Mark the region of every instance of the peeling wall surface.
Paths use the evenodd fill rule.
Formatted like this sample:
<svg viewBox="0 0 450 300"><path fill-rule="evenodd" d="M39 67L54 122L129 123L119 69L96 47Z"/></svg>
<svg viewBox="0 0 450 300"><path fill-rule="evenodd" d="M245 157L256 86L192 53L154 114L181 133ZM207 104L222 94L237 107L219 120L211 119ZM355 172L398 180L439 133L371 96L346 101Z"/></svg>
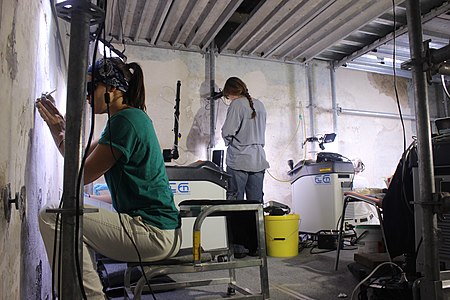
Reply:
<svg viewBox="0 0 450 300"><path fill-rule="evenodd" d="M18 210L13 206L9 215L5 213L4 196L0 204L0 271L3 275L0 287L0 299L51 299L51 273L38 228L37 218L39 209L48 201L58 201L61 196L63 160L57 151L47 127L35 110L35 99L43 93L58 88L54 95L59 109L65 113L69 25L55 18L49 1L1 1L0 48L0 86L2 93L0 116L0 186L2 190L9 185L13 196L25 187L25 204ZM216 91L221 88L228 77L237 76L245 81L251 95L264 103L267 111L266 152L270 167L265 176L265 200L292 204L288 160L297 161L314 158L319 150L317 144L303 143L308 136L335 132L337 136L334 142L325 145L327 152L337 152L350 159L360 158L367 167L363 174L371 187L384 187L384 178L392 175L404 149L401 119L338 113L332 103L332 72L324 62L312 62L307 66L223 56L215 57L215 73ZM180 158L170 164L185 165L209 158L210 126L209 79L208 58L201 54L132 46L126 46L128 62L136 61L141 64L145 74L148 114L153 119L162 149L173 148L174 111L177 81L181 80L180 125ZM337 105L341 108L378 113L398 114L398 110L393 77L350 70L342 68L334 72ZM402 114L415 116L411 83L408 79L396 78L397 92ZM225 149L221 137L221 129L229 103L224 98L215 102L215 144L217 149ZM433 88L429 95L432 117L442 116L441 103L437 99L438 90ZM404 119L406 146L411 143L416 130L414 121ZM96 137L102 130L107 116L98 116L96 124Z"/></svg>
<svg viewBox="0 0 450 300"><path fill-rule="evenodd" d="M62 160L54 146L49 131L35 110L34 101L43 92L49 92L57 87L58 106L64 107L63 103L65 96L65 62L61 60L62 54L61 44L57 38L56 19L52 13L49 1L1 1L0 38L4 42L0 44L0 88L2 92L0 119L0 187L3 191L9 184L12 198L24 188L24 201L17 211L13 203L8 218L4 212L5 207L3 192L0 204L0 271L3 275L0 285L0 299L49 299L51 276L44 247L39 232L37 220L39 210L44 203L50 200L57 201L61 194L62 172Z"/></svg>

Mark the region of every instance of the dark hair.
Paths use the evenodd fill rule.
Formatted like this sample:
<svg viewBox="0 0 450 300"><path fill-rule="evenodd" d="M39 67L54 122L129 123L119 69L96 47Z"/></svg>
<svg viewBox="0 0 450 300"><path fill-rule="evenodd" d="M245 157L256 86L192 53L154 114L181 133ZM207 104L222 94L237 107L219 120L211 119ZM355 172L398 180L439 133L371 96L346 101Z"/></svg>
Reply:
<svg viewBox="0 0 450 300"><path fill-rule="evenodd" d="M118 62L117 67L122 71L129 84L128 90L124 94L124 103L129 105L133 107L139 108L145 111L146 110L145 101L145 92L143 72L139 64L133 62L125 64L120 59L116 58L114 59Z"/></svg>
<svg viewBox="0 0 450 300"><path fill-rule="evenodd" d="M223 95L226 96L231 95L240 96L244 96L248 99L250 107L252 111L251 117L252 119L256 117L256 111L254 107L254 103L252 98L249 93L246 85L242 80L236 77L231 77L229 78L228 78L224 86L223 91Z"/></svg>
<svg viewBox="0 0 450 300"><path fill-rule="evenodd" d="M143 72L139 64L134 62L130 63L125 63L119 58L116 57L106 58L106 62L102 62L99 60L100 63L96 63L96 66L94 80L102 82L116 87L123 91L125 91L123 97L124 98L123 103L133 107L141 109L145 111L146 110L145 101L145 92ZM104 69L108 69L108 64L113 69L117 69L118 71ZM122 88L127 85L127 88ZM112 75L115 78L111 78Z"/></svg>

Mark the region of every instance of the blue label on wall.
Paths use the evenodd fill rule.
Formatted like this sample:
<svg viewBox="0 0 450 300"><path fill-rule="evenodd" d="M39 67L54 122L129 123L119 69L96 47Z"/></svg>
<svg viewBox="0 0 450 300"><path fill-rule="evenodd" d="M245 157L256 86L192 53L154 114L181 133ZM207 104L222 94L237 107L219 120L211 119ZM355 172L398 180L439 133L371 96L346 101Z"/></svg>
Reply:
<svg viewBox="0 0 450 300"><path fill-rule="evenodd" d="M316 184L331 184L331 176L327 174L323 175L319 175L314 177L316 178L314 179Z"/></svg>
<svg viewBox="0 0 450 300"><path fill-rule="evenodd" d="M169 182L171 187L172 193L175 194L188 194L190 193L190 189L189 182L178 182L180 183L174 182Z"/></svg>

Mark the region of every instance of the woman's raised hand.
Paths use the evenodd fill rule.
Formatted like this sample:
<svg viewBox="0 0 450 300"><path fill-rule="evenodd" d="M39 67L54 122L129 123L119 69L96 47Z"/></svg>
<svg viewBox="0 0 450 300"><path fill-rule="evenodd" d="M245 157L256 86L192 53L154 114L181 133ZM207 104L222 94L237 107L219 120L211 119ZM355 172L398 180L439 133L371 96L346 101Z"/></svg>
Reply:
<svg viewBox="0 0 450 300"><path fill-rule="evenodd" d="M55 100L51 95L47 95L37 99L36 102L36 106L41 117L47 124L49 128L53 138L55 142L59 147L64 138L65 130L65 121L64 117L55 106Z"/></svg>

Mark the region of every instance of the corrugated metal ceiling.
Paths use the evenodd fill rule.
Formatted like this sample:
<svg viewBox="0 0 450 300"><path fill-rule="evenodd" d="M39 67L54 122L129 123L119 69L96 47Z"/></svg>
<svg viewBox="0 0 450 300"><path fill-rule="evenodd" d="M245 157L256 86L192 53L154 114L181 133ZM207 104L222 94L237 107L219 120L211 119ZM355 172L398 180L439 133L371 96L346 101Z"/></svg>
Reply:
<svg viewBox="0 0 450 300"><path fill-rule="evenodd" d="M219 54L296 63L306 63L314 59L328 61L336 67L345 66L376 71L380 69L392 67L394 43L393 37L396 36L395 43L396 66L409 59L409 49L406 22L406 12L404 0L212 0L110 0L107 5L106 24L107 38L110 42L205 53L213 41ZM431 47L438 49L448 44L450 37L450 3L442 0L420 0L423 17L424 39L431 39Z"/></svg>

